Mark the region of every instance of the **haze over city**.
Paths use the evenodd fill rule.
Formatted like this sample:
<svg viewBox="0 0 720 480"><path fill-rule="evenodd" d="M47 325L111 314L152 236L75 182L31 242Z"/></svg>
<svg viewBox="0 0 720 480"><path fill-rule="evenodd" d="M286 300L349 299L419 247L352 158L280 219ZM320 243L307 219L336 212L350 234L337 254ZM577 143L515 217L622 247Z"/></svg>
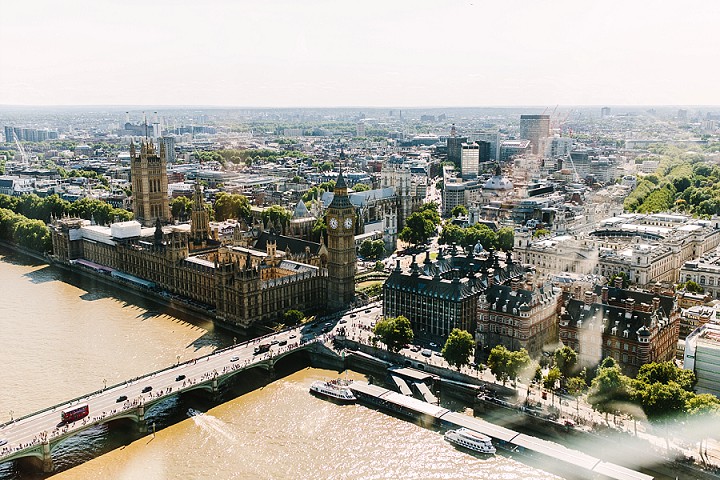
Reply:
<svg viewBox="0 0 720 480"><path fill-rule="evenodd" d="M720 91L714 86L715 29L720 3L708 1L672 2L620 2L448 1L339 2L155 1L31 1L5 3L0 18L0 40L5 47L0 105L190 105L258 107L405 106L620 105L720 105Z"/></svg>

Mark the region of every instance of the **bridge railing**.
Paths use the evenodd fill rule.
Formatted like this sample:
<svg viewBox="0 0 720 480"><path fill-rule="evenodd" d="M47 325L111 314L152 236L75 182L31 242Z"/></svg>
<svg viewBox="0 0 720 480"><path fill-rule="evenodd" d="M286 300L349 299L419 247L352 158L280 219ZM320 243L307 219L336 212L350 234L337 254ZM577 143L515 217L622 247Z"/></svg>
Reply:
<svg viewBox="0 0 720 480"><path fill-rule="evenodd" d="M0 424L0 429L6 426L49 411L55 411L60 407L65 407L89 398L93 396L124 385L129 381L136 382L170 370L178 368L204 358L246 346L250 344L294 329L299 326L293 326L276 332L272 332L264 335L222 348L196 358L190 359L183 362L171 365L156 371L151 372L132 379L123 381L102 389L53 405ZM321 321L336 318L351 310L344 310L330 315L317 317L317 321Z"/></svg>

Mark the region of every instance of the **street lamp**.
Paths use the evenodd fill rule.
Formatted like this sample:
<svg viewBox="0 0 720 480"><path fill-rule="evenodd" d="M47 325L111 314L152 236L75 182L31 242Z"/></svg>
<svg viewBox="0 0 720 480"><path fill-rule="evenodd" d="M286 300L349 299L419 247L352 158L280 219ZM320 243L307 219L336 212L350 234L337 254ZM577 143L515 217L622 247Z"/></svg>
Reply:
<svg viewBox="0 0 720 480"><path fill-rule="evenodd" d="M14 410L10 410L9 412L10 416L10 421L12 422L13 420Z"/></svg>
<svg viewBox="0 0 720 480"><path fill-rule="evenodd" d="M107 380L105 379L103 379L104 389L104 391L107 387Z"/></svg>
<svg viewBox="0 0 720 480"><path fill-rule="evenodd" d="M179 366L180 356L181 355L177 355L176 358L176 364L178 364Z"/></svg>

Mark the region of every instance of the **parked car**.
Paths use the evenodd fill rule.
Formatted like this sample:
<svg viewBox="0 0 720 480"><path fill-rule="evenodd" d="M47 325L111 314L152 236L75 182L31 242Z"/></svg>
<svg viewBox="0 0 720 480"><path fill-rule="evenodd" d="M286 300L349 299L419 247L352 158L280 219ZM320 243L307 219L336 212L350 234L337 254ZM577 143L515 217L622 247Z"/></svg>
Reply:
<svg viewBox="0 0 720 480"><path fill-rule="evenodd" d="M147 393L151 391L152 391L153 387L151 386L147 386L142 389L142 393Z"/></svg>
<svg viewBox="0 0 720 480"><path fill-rule="evenodd" d="M432 355L432 351L428 349L423 349L420 354L426 357L431 357Z"/></svg>
<svg viewBox="0 0 720 480"><path fill-rule="evenodd" d="M185 379L186 377L186 375L182 374L180 375L179 375L174 379L177 381L181 381Z"/></svg>
<svg viewBox="0 0 720 480"><path fill-rule="evenodd" d="M239 360L239 357L238 356L234 356L230 358L230 362L235 362Z"/></svg>
<svg viewBox="0 0 720 480"><path fill-rule="evenodd" d="M127 396L125 395L121 395L116 399L116 403L122 402L127 400Z"/></svg>

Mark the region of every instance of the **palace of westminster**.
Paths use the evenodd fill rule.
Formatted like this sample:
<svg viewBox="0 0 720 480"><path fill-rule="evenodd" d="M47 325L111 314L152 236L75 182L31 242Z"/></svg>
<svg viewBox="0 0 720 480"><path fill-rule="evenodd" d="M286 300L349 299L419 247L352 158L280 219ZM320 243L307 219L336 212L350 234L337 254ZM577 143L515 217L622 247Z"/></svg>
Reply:
<svg viewBox="0 0 720 480"><path fill-rule="evenodd" d="M252 247L248 241L248 232L236 226L231 242L221 243L211 238L209 216L205 209L200 185L196 183L190 224L172 225L170 221L165 151L162 143L158 152L152 142L142 142L139 153L131 144L131 169L135 220L102 227L77 218L55 219L51 226L53 256L56 262L81 266L113 277L118 281L152 288L170 296L179 296L213 313L218 322L244 330L278 320L286 310L295 309L308 313L345 308L354 301L356 254L354 237L357 223L355 208L349 199L347 185L341 172L336 181L334 196L325 213L328 227L326 245L322 238L320 244L263 231Z"/></svg>

